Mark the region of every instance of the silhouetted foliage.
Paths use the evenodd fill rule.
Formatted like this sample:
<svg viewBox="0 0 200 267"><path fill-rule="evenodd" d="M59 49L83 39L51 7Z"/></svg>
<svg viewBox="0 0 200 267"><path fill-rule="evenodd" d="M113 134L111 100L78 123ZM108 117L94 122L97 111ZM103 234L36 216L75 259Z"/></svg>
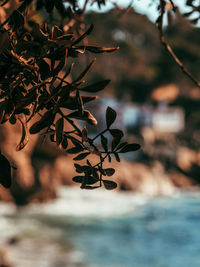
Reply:
<svg viewBox="0 0 200 267"><path fill-rule="evenodd" d="M103 186L108 190L116 188L116 183L106 179L114 174L114 169L110 168L105 169L103 163L107 158L110 163L114 159L120 162L120 154L138 150L141 145L122 142L123 131L112 127L117 115L115 110L108 106L105 116L106 128L91 139L86 126L81 128L78 122L82 121L94 126L98 123L94 115L85 108L85 104L94 100L98 97L92 94L103 90L108 84L110 80L96 81L91 84L84 83L88 73L95 65L95 58L86 66L80 65L77 74L75 61L79 62L83 54L100 54L114 52L120 47L103 47L88 43L87 37L94 31L93 21L89 26L84 23L84 15L88 4L97 4L99 8L106 4L106 0L85 0L82 8L77 0L22 0L18 1L12 0L0 1L1 7L5 12L5 20L1 20L0 31L0 124L7 123L14 124L19 121L22 129L21 139L15 150L19 151L24 148L28 142L29 134L41 133L45 136L49 136L51 141L69 154L74 154L75 168L79 175L74 177L73 181L81 184L81 188L92 189ZM196 86L200 87L198 82L183 64L165 39L163 27L164 14L168 14L168 22L171 23L172 18L179 12L173 0L160 0L158 5L159 15L156 21L161 43L172 59ZM1 166L0 183L7 188L11 185L11 166L8 160L1 154L0 162ZM200 6L194 0L190 0L185 3L191 9L189 13L182 14L193 24L198 23ZM93 166L87 158L90 154L95 154L100 160ZM27 123L36 115L41 117L28 129ZM121 10L116 4L116 8L120 10L119 17L128 10ZM73 130L65 130L64 124L72 126ZM127 44L120 42L123 48L128 50ZM77 160L85 160L83 165L77 164ZM140 90L139 98L141 102L143 98ZM10 5L10 9L6 9L6 5ZM142 81L143 85L148 83L148 78L146 83ZM140 88L141 82L137 82ZM110 135L111 141L107 136ZM195 13L198 16L194 18Z"/></svg>
<svg viewBox="0 0 200 267"><path fill-rule="evenodd" d="M78 9L78 1L65 1L59 0L55 1L43 0L34 1L24 0L19 3L13 2L15 7L1 25L0 68L0 123L8 123L15 124L19 119L22 130L22 136L15 150L19 151L24 148L28 141L29 132L33 134L41 133L46 136L50 136L50 140L66 152L74 155L74 161L86 159L89 154L96 154L99 158L99 162L93 167L88 160L83 166L75 164L76 171L82 175L74 177L73 181L81 183L81 188L93 189L104 185L106 189L113 189L117 186L115 182L103 179L114 174L114 169L103 169L103 163L107 157L112 162L111 154L119 161L119 154L139 149L139 145L133 144L120 143L123 133L119 130L110 128L118 115L112 108L108 107L106 113L106 129L91 139L86 128L81 129L77 121L81 120L95 126L97 121L90 111L85 108L85 104L96 99L96 96L83 95L85 93L95 93L105 88L110 80L101 81L84 86L86 75L96 62L95 58L77 75L75 79L69 80L74 66L73 61L69 66L68 59L78 57L87 52L92 53L114 52L119 47L101 47L85 44L84 41L93 29L93 24L80 33L80 23L83 19L84 10ZM37 11L45 9L48 14L56 9L61 18L62 24L54 25L44 23L38 24L31 16L32 9ZM7 188L11 186L11 165L2 154L0 159L1 167L0 183ZM36 115L40 115L39 119L28 128L27 123ZM103 135L109 131L113 139L112 145L108 144L108 139ZM73 130L67 132L64 128L64 124L72 125ZM102 146L95 145L95 141L100 137ZM105 4L105 1L92 1L97 2L99 7ZM4 1L1 5L2 7L12 1ZM68 148L69 143L74 146Z"/></svg>

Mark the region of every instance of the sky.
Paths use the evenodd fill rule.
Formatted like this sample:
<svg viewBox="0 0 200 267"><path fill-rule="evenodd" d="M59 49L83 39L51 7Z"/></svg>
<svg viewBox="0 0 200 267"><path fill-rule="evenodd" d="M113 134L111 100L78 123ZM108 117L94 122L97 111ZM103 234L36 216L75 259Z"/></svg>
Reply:
<svg viewBox="0 0 200 267"><path fill-rule="evenodd" d="M132 1L132 5L137 12L147 15L153 22L155 22L158 16L157 6L158 0L132 0L134 1L128 0L110 0L108 4L104 7L102 8L102 12L104 12L108 10L114 6L111 3L112 1L116 3L120 6L127 7ZM190 9L185 8L184 3L185 5L185 0L174 0L174 3L177 4L181 11L187 12ZM92 9L97 10L99 11L97 7L97 6L93 5ZM79 1L82 2L84 2L84 0ZM196 0L198 1L200 0Z"/></svg>

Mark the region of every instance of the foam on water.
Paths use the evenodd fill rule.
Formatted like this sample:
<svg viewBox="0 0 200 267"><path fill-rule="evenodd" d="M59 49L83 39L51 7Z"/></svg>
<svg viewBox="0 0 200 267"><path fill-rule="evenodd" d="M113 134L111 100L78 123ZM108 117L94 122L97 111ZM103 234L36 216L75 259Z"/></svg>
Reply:
<svg viewBox="0 0 200 267"><path fill-rule="evenodd" d="M93 218L106 218L122 216L122 215L134 212L137 207L146 203L148 199L146 196L140 194L132 193L125 193L121 192L100 190L90 191L81 190L77 187L61 187L58 193L58 199L46 204L31 204L28 208L24 209L27 214L41 214L59 216Z"/></svg>

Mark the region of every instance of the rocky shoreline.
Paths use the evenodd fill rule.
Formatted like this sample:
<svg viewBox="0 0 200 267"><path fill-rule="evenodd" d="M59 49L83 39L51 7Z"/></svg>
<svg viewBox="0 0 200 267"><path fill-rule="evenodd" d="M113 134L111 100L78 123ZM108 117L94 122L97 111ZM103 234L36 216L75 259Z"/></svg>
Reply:
<svg viewBox="0 0 200 267"><path fill-rule="evenodd" d="M42 143L38 135L31 136L32 140L28 144L22 151L16 153L15 148L20 137L20 133L17 126L8 127L4 125L0 128L1 137L1 148L3 153L10 161L12 165L18 168L13 170L13 179L11 188L8 190L0 186L0 200L8 202L14 202L18 205L25 205L31 202L45 202L57 197L57 189L62 185L75 185L72 179L76 174L74 167L74 163L71 156L60 150L49 141ZM143 193L149 196L170 195L174 193L177 188L182 188L188 190L195 188L197 183L187 175L175 169L166 170L160 161L151 159L149 162L134 162L122 160L119 164L114 159L112 165L105 162L105 167L113 167L116 171L112 179L118 183L118 190L128 190ZM95 163L95 155L90 158L91 163Z"/></svg>

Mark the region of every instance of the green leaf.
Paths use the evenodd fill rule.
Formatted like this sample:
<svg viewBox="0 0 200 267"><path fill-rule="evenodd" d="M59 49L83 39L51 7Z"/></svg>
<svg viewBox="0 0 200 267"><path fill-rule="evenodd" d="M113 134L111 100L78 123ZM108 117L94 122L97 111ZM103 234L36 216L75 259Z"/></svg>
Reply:
<svg viewBox="0 0 200 267"><path fill-rule="evenodd" d="M116 183L113 181L107 180L103 180L104 187L108 190L111 190L116 188L117 187L117 183Z"/></svg>
<svg viewBox="0 0 200 267"><path fill-rule="evenodd" d="M134 144L128 144L124 146L120 151L119 149L119 153L125 153L139 150L141 146L138 144L132 143Z"/></svg>
<svg viewBox="0 0 200 267"><path fill-rule="evenodd" d="M109 128L114 122L116 118L117 114L115 110L114 110L110 107L108 107L106 111L106 120L107 128Z"/></svg>

